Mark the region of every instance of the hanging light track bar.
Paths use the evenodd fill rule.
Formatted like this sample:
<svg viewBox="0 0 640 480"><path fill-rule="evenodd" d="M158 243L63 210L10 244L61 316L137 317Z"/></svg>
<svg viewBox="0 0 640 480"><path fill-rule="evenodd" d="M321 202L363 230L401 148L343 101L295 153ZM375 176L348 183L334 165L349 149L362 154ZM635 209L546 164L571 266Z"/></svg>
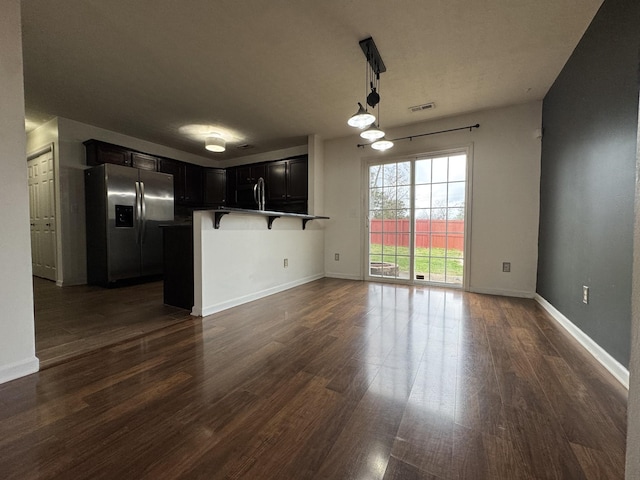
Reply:
<svg viewBox="0 0 640 480"><path fill-rule="evenodd" d="M474 128L479 128L481 124L471 125L450 129L433 132L403 137L392 139L393 143L394 142L402 140L412 140L415 138L432 135L446 133L463 130L469 129L470 133ZM362 148L372 145L369 143L364 144L358 144L357 147Z"/></svg>
<svg viewBox="0 0 640 480"><path fill-rule="evenodd" d="M366 58L374 73L378 75L381 73L386 72L386 68L382 60L379 52L371 36L368 38L360 41L359 44L364 53Z"/></svg>

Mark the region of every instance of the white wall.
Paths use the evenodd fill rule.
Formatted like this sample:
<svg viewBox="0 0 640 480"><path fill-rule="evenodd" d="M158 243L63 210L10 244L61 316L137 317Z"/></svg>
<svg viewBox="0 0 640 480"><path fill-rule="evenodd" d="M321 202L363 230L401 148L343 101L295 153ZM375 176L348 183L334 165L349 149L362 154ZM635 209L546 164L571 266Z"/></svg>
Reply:
<svg viewBox="0 0 640 480"><path fill-rule="evenodd" d="M204 316L324 277L324 235L320 223L327 220L312 220L303 231L301 219L282 217L273 222L272 229L268 230L266 217L255 215L225 215L221 220L219 229L213 228L213 213L206 211L194 212L194 315ZM284 258L288 259L288 268L284 267Z"/></svg>
<svg viewBox="0 0 640 480"><path fill-rule="evenodd" d="M363 209L362 166L365 159L398 157L473 145L473 161L471 219L470 290L476 292L531 297L535 295L537 257L540 163L541 142L535 136L535 131L541 127L541 101L528 104L485 111L394 129L386 133L388 138L396 138L480 123L480 128L471 132L467 130L400 141L390 151L380 152L355 147L361 140L358 135L325 142L324 156L325 168L325 214L332 218L326 223L325 238L325 269L328 277L364 279L363 255L365 227L365 213ZM511 273L502 273L502 261L511 261ZM334 253L340 253L340 261L334 261Z"/></svg>
<svg viewBox="0 0 640 480"><path fill-rule="evenodd" d="M26 146L25 131L20 9L19 0L7 0L0 3L0 83L2 90L0 97L0 223L0 266L0 372L0 383L38 371L38 360L35 355L32 280L31 275L31 263L27 169L25 156Z"/></svg>
<svg viewBox="0 0 640 480"><path fill-rule="evenodd" d="M324 143L320 137L316 135L310 135L308 138L308 214L322 216L324 211Z"/></svg>

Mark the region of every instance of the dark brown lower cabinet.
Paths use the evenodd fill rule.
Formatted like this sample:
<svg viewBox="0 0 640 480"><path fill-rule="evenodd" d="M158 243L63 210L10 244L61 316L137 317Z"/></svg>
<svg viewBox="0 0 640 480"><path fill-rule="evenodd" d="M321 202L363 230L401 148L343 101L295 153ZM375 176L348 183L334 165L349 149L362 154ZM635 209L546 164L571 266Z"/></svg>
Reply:
<svg viewBox="0 0 640 480"><path fill-rule="evenodd" d="M163 254L164 282L163 291L165 304L191 310L194 302L193 235L192 225L186 224L184 225L173 225L163 226Z"/></svg>

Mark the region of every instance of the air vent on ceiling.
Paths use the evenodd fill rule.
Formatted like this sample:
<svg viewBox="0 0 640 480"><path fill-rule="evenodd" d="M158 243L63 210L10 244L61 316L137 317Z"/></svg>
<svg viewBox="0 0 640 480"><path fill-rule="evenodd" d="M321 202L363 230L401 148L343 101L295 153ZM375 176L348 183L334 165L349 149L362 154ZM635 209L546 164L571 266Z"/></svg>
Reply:
<svg viewBox="0 0 640 480"><path fill-rule="evenodd" d="M240 150L245 150L249 149L254 148L254 146L249 144L240 144L242 145L237 145L236 148Z"/></svg>
<svg viewBox="0 0 640 480"><path fill-rule="evenodd" d="M414 113L435 108L435 103L432 102L424 104L410 107L409 106L409 110L413 113Z"/></svg>

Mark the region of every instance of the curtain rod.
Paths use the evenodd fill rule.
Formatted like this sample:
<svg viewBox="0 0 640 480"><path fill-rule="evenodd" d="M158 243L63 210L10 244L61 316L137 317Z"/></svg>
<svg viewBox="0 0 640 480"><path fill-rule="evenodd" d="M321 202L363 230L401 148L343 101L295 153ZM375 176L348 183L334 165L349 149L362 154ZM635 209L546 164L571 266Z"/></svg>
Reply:
<svg viewBox="0 0 640 480"><path fill-rule="evenodd" d="M390 140L395 142L396 141L409 139L410 141L414 138L438 134L451 132L456 131L469 129L470 132L472 129L481 127L479 123L474 125L471 125L450 129L427 133L397 138ZM362 148L366 146L371 145L369 142L364 144L358 144L357 147Z"/></svg>

